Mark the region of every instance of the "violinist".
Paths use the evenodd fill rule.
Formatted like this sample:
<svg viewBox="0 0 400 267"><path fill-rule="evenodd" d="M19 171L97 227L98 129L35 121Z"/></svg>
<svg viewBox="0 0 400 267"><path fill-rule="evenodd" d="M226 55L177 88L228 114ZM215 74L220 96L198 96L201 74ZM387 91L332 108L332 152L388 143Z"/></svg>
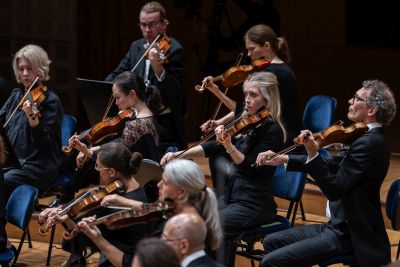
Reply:
<svg viewBox="0 0 400 267"><path fill-rule="evenodd" d="M271 62L261 71L266 71L274 73L278 79L282 113L282 118L288 135L287 142L288 146L301 128L300 110L298 104L298 86L296 76L288 64L290 57L287 41L284 37L278 37L272 29L266 25L260 24L254 26L247 31L244 36L244 41L248 56L253 62L259 59L264 58ZM231 111L228 115L217 120L208 121L200 127L203 132L213 129L217 126L225 124L243 110L243 105L240 101L236 106L236 102L225 95L214 83L210 83L211 77L206 77L203 81L208 89L222 101Z"/></svg>
<svg viewBox="0 0 400 267"><path fill-rule="evenodd" d="M219 247L222 235L215 194L211 188L207 187L204 175L197 164L188 160L177 159L171 161L166 165L162 176L162 180L158 183L159 193L159 200L163 202L167 199L172 199L177 215L182 213L198 215L206 222L207 230L206 251L215 250ZM97 246L116 267L131 267L133 258L133 254L124 253L105 239L102 234L96 226L91 226L89 223L93 221L94 217L85 218L78 224L82 230ZM102 202L117 205L129 205L136 209L140 208L143 203L139 201L130 200L111 195L104 198ZM151 235L160 236L162 231L164 221L160 217L160 223L158 229Z"/></svg>
<svg viewBox="0 0 400 267"><path fill-rule="evenodd" d="M118 75L114 80L112 89L118 109L121 111L132 109L135 114L135 119L126 122L123 128L121 136L110 142L120 142L129 148L130 152L138 152L142 154L144 158L150 159L158 162L160 158L159 145L159 138L156 126L157 123L152 110L156 110L159 104L153 87L146 87L140 77L134 73L127 71ZM80 171L73 173L72 178L71 177L73 186L65 193L72 198L74 192L80 188L83 178L93 166L100 146L89 147L79 140L78 134L70 138L69 142L70 146L80 151L77 157L77 166L81 167L84 163L85 158L92 159L91 163L85 164L85 167Z"/></svg>
<svg viewBox="0 0 400 267"><path fill-rule="evenodd" d="M146 58L138 64L134 72L141 77L148 84L156 86L162 98L163 106L156 113L159 124L159 131L161 143L161 149L162 155L168 146L176 146L180 149L187 147L184 129L184 117L186 110L185 96L186 92L185 86L186 80L184 50L178 41L165 35L168 23L165 8L158 2L153 1L145 4L140 11L138 24L142 32L143 38L137 40L132 43L127 54L121 61L118 67L111 73L107 76L106 81L112 81L119 74L124 71L131 71L135 66L143 55L148 47L157 37L160 33L163 41L167 37L170 43L167 51L159 51L158 46L150 49Z"/></svg>
<svg viewBox="0 0 400 267"><path fill-rule="evenodd" d="M298 138L303 140L307 155L278 155L271 151L260 153L256 163L260 165L276 165L282 163L287 163L287 170L304 171L312 176L329 201L330 222L323 224L316 224L299 227L268 235L263 241L266 254L260 266L311 266L324 261L329 258L350 253L355 255L357 266L385 266L391 262L391 250L381 210L380 191L382 183L386 176L390 161L390 150L384 136L382 126L388 126L396 114L396 105L393 93L386 84L378 80L368 80L363 82L362 86L348 102L349 106L347 115L348 119L355 123L362 122L366 123L369 129L368 133L353 141L347 152L340 153L334 157L324 158L318 152L318 144L309 130L302 130Z"/></svg>
<svg viewBox="0 0 400 267"><path fill-rule="evenodd" d="M272 177L276 167L251 168L251 166L260 152L266 149L280 149L286 135L286 131L280 117L280 107L278 83L275 75L269 72L257 72L249 75L243 86L243 91L245 98L245 112L250 116L256 114L259 109L266 108L270 113L270 118L258 124L254 127L234 138L227 134L223 126L218 126L215 130L216 137L221 143L217 141L211 141L191 148L183 153L180 151L166 154L161 160L161 164L165 164L175 157L191 158L196 157L206 157L223 153L219 161L214 163L218 165L217 180L226 181L224 194L219 198L219 209L225 240L225 266L234 266L234 252L231 247L231 242L243 229L273 222L276 217L276 205L272 192Z"/></svg>
<svg viewBox="0 0 400 267"><path fill-rule="evenodd" d="M30 44L20 49L15 55L13 59L13 68L17 82L21 84L21 87L13 89L12 93L3 106L0 111L0 119L3 123L2 126L20 163L20 167L15 166L4 168L4 180L5 202L13 190L19 185L26 184L33 186L39 189L43 189L50 185L56 177L58 173L58 169L62 162L61 147L61 124L63 112L60 100L57 95L46 87L44 83L49 79L49 64L51 63L45 50L37 45ZM41 96L36 101L31 97L35 94ZM37 79L39 83L33 83ZM27 89L31 89L27 95ZM7 126L3 126L8 121Z"/></svg>
<svg viewBox="0 0 400 267"><path fill-rule="evenodd" d="M125 186L126 191L122 195L128 199L133 199L146 204L147 198L139 183L135 180L134 176L137 172L140 166L142 159L142 155L136 152L131 154L127 147L120 143L110 143L102 146L98 154L96 161L96 170L100 173L100 177L103 183L108 184L117 179L121 180ZM123 230L111 231L104 227L101 227L101 231L104 237L112 244L125 253L133 254L137 242L145 236L148 230L146 225L142 224L133 226ZM63 240L63 249L72 252L66 266L78 261L82 262L83 250L88 246L92 244L84 235L79 235L70 241ZM53 220L66 223L69 229L73 229L76 225L75 221L67 215L60 216L58 215L62 209L61 207L47 209L39 215L39 221L49 220ZM97 216L103 216L112 212L112 209L101 208L94 211ZM104 257L100 257L100 262L101 266L111 266Z"/></svg>

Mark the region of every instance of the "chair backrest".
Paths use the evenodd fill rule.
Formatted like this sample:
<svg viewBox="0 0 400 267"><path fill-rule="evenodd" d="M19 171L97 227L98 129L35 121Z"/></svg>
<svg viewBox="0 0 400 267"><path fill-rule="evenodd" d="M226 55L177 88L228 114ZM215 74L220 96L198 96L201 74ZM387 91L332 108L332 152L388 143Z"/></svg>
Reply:
<svg viewBox="0 0 400 267"><path fill-rule="evenodd" d="M273 191L273 195L277 197L292 201L299 201L301 198L306 180L306 174L302 172L294 172L285 170L283 164L277 166L273 179L272 185Z"/></svg>
<svg viewBox="0 0 400 267"><path fill-rule="evenodd" d="M6 216L7 222L12 224L16 226L25 231L26 227L27 227L29 222L32 215L33 209L35 205L38 194L38 189L29 185L20 185L13 191L7 203L6 208Z"/></svg>
<svg viewBox="0 0 400 267"><path fill-rule="evenodd" d="M68 145L68 141L69 139L74 133L75 127L76 129L77 122L76 118L71 115L67 114L64 114L63 117L61 124L61 138L63 147Z"/></svg>
<svg viewBox="0 0 400 267"><path fill-rule="evenodd" d="M137 180L142 187L148 183L148 182L153 181L157 183L161 180L162 176L163 169L160 164L150 159L143 159L141 163L138 172L134 175L136 182Z"/></svg>
<svg viewBox="0 0 400 267"><path fill-rule="evenodd" d="M319 132L332 125L334 121L334 117L336 109L337 102L335 98L331 96L323 95L317 95L310 98L307 103L304 110L303 117L303 125L305 129L309 129L313 132Z"/></svg>
<svg viewBox="0 0 400 267"><path fill-rule="evenodd" d="M399 230L400 228L400 179L395 179L392 183L389 189L386 199L386 213L388 217L391 221L392 227L395 230Z"/></svg>

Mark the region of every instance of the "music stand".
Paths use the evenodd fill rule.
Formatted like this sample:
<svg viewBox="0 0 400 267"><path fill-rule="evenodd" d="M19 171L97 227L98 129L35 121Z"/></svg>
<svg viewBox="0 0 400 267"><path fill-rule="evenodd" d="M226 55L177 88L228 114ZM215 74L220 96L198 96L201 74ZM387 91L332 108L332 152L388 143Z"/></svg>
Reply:
<svg viewBox="0 0 400 267"><path fill-rule="evenodd" d="M101 121L112 94L112 82L109 82L89 79L77 78L78 82L78 88L80 97L88 117L90 124L93 125ZM114 103L111 109L109 113L108 112L108 117L112 117L118 115L118 109Z"/></svg>
<svg viewBox="0 0 400 267"><path fill-rule="evenodd" d="M8 137L3 127L0 127L0 135L2 138L5 146L6 154L6 160L2 167L3 168L21 168L21 165Z"/></svg>

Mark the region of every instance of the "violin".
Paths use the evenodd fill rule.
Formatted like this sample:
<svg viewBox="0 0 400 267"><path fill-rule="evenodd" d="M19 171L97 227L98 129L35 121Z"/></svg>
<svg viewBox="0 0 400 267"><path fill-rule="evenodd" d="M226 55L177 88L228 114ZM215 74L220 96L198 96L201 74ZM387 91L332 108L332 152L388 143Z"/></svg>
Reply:
<svg viewBox="0 0 400 267"><path fill-rule="evenodd" d="M257 112L256 114L252 115L245 114L240 117L236 119L232 122L224 127L224 136L229 135L233 137L238 134L248 130L255 127L261 123L263 121L268 118L270 118L270 113L266 107L265 106L262 110ZM217 137L217 141L222 144L225 142L224 137Z"/></svg>
<svg viewBox="0 0 400 267"><path fill-rule="evenodd" d="M47 87L42 83L38 83L38 84L35 88L31 90L31 100L33 103L33 113L34 113L36 117L40 117L41 115L38 109L40 105L46 97L47 95Z"/></svg>
<svg viewBox="0 0 400 267"><path fill-rule="evenodd" d="M264 108L253 115L244 114L232 120L231 122L224 126L225 131L224 136L229 135L233 137L250 129L258 127L266 119L270 118L270 113L266 107ZM205 136L198 144L202 144L210 139L215 136L215 133L212 133ZM190 148L184 150L175 156L175 158L179 158L183 156L183 154L187 152ZM222 144L225 142L224 137L217 137L217 141Z"/></svg>
<svg viewBox="0 0 400 267"><path fill-rule="evenodd" d="M47 94L47 88L44 84L40 82L38 83L39 76L37 76L30 87L27 89L25 94L21 99L17 106L11 114L10 116L4 124L3 127L7 127L6 126L9 122L15 113L20 107L21 109L23 104L28 98L31 100L32 104L32 110L34 114L36 117L40 117L41 115L38 109L43 100L46 98Z"/></svg>
<svg viewBox="0 0 400 267"><path fill-rule="evenodd" d="M121 194L121 193L125 192L125 186L121 180L117 179L106 186L101 188L97 187L84 193L66 205L58 214L60 216L67 214L72 218L78 217L78 214L86 212L94 208L98 207L102 199L106 196L113 193ZM50 219L45 223L40 226L38 230L39 234L44 236L48 233L54 224L54 219Z"/></svg>
<svg viewBox="0 0 400 267"><path fill-rule="evenodd" d="M322 131L317 133L313 133L313 137L321 148L329 146L333 144L350 144L358 138L368 132L368 126L363 122L359 122L351 125L345 128L342 121L339 121L334 124L330 126ZM294 145L277 152L277 155L284 155L297 148L303 146L305 140L302 140L296 137L294 140ZM271 160L275 158L272 156Z"/></svg>
<svg viewBox="0 0 400 267"><path fill-rule="evenodd" d="M137 62L133 68L132 67L131 72L134 72L141 62L142 62L144 58L148 56L149 51L157 45L157 49L159 50L159 54L161 59L163 63L168 63L167 58L165 55L168 51L170 49L171 45L169 38L164 34L166 33L160 32L156 37L152 43L148 46L146 50L141 57Z"/></svg>
<svg viewBox="0 0 400 267"><path fill-rule="evenodd" d="M159 53L162 63L164 64L168 63L168 59L166 55L171 47L171 43L169 38L164 34L163 35L158 41L157 44L157 49Z"/></svg>
<svg viewBox="0 0 400 267"><path fill-rule="evenodd" d="M126 122L126 121L135 119L136 115L133 110L128 109L121 112L114 118L108 118L94 125L91 129L87 130L82 133L77 137L79 141L85 140L91 145L95 145L99 143L108 137L118 134L123 128ZM62 151L66 153L71 153L74 143L68 144L70 145L62 147Z"/></svg>
<svg viewBox="0 0 400 267"><path fill-rule="evenodd" d="M170 201L166 201L162 203L158 201L153 203L148 204L144 204L140 209L128 210L124 210L113 213L97 219L89 224L89 226L99 225L100 224L105 224L108 229L113 230L117 230L131 226L137 224L149 222L155 220L157 220L161 217L166 219L175 214L175 209L173 203ZM80 229L77 225L72 231L68 232L64 232L63 236L66 240L70 240L76 236L80 231Z"/></svg>
<svg viewBox="0 0 400 267"><path fill-rule="evenodd" d="M259 71L263 69L270 64L270 61L263 59L259 59L254 61L249 65L245 65L237 66L229 68L226 72L221 75L212 78L213 82L217 81L221 81L223 86L227 88L234 86L246 80L247 76L251 73L255 71ZM196 85L195 90L199 92L203 92L207 83L203 83L202 85Z"/></svg>

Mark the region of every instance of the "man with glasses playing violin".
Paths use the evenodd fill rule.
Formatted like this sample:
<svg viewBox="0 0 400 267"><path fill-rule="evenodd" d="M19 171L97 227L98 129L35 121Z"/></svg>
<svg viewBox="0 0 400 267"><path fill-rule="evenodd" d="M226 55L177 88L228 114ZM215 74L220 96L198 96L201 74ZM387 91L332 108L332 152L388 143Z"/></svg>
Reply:
<svg viewBox="0 0 400 267"><path fill-rule="evenodd" d="M138 25L144 37L132 43L128 52L119 65L105 80L112 81L119 74L124 71L133 71L143 78L146 83L156 86L163 102L163 105L157 113L157 119L159 123L159 129L162 153L169 146L176 146L180 149L186 148L186 143L184 129L185 99L185 66L184 51L181 45L173 38L166 38L165 33L168 23L165 9L159 2L149 2L142 7L140 12ZM159 39L153 47L149 47L158 37ZM147 56L141 59L147 52ZM161 43L166 44L161 47ZM160 49L166 50L168 51L160 51Z"/></svg>
<svg viewBox="0 0 400 267"><path fill-rule="evenodd" d="M387 264L391 261L390 246L381 212L380 191L382 183L386 176L390 161L390 151L386 140L383 134L382 126L388 126L396 114L396 105L393 93L385 83L377 80L363 81L363 87L348 101L349 107L347 117L355 123L362 122L366 123L368 127L368 132L354 141L347 152L339 154L331 158L323 158L318 153L318 144L309 130L302 130L298 138L304 141L304 145L308 155L278 155L271 151L260 153L255 162L259 165L277 165L283 163L287 163L287 170L305 171L310 174L327 197L329 201L330 221L324 224L315 224L298 227L269 235L263 241L266 254L260 266L309 266L320 263L330 258L341 255L354 254L358 266L382 266Z"/></svg>

